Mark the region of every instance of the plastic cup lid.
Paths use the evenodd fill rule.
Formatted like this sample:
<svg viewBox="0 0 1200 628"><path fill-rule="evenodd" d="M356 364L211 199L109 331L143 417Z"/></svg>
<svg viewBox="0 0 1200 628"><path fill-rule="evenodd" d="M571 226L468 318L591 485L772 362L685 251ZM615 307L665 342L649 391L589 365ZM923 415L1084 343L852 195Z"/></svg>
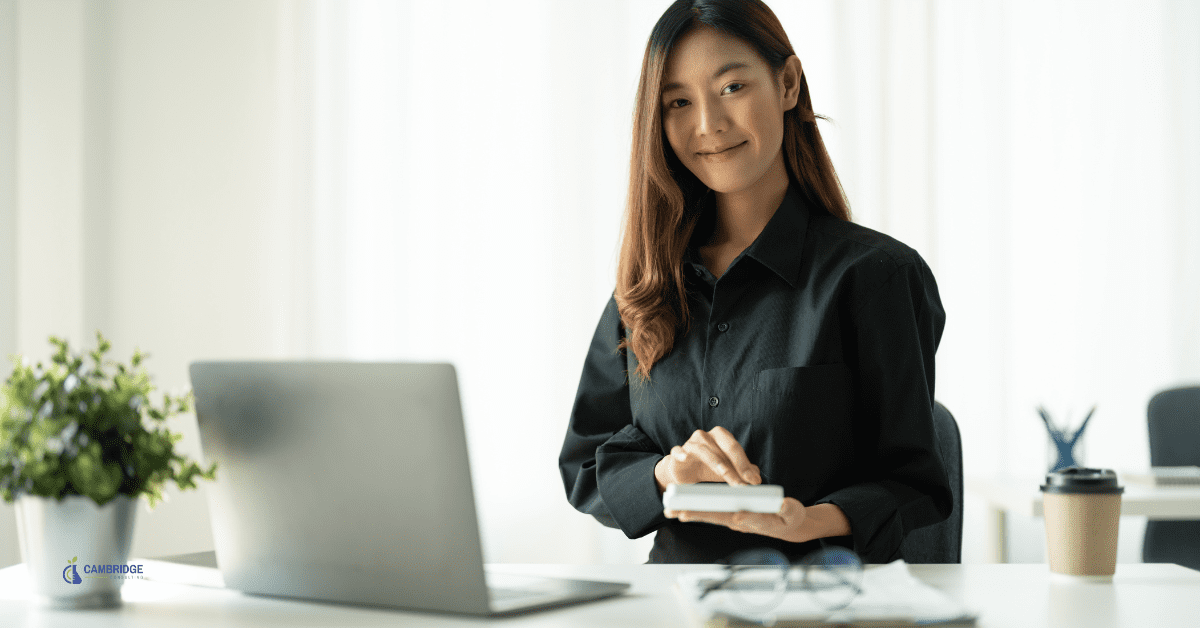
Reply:
<svg viewBox="0 0 1200 628"><path fill-rule="evenodd" d="M1115 494L1123 493L1124 488L1119 485L1116 473L1110 469L1101 469L1072 466L1047 474L1046 479L1046 484L1040 487L1042 491L1049 493L1066 493L1077 494L1082 493Z"/></svg>

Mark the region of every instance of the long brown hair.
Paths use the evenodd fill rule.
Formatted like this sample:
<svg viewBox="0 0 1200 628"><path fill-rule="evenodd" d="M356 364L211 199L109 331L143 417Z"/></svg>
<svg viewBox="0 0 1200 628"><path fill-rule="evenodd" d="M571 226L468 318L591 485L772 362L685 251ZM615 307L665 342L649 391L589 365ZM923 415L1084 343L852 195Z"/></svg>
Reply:
<svg viewBox="0 0 1200 628"><path fill-rule="evenodd" d="M676 41L702 23L746 42L777 72L795 52L775 14L761 0L677 0L665 11L652 30L643 59L635 107L626 220L618 266L615 297L626 333L618 348L632 349L639 363L636 372L647 381L652 367L673 349L677 331L687 332L690 322L681 261L700 215L701 201L708 188L681 163L666 140L662 124L660 99L667 59ZM783 151L789 178L809 203L842 220L850 220L848 202L819 133L806 79L802 74L797 106L784 113Z"/></svg>

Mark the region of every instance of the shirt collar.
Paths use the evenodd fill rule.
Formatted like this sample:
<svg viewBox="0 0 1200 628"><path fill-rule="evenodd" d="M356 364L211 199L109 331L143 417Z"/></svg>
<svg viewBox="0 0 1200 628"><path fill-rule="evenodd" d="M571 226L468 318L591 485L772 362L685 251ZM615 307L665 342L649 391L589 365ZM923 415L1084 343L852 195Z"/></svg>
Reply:
<svg viewBox="0 0 1200 628"><path fill-rule="evenodd" d="M801 197L794 184L789 184L785 197L771 219L757 238L746 251L746 256L755 259L774 272L794 288L798 281L809 214L808 206Z"/></svg>
<svg viewBox="0 0 1200 628"><path fill-rule="evenodd" d="M764 229L743 254L754 259L772 271L794 288L798 281L809 214L809 209L794 184L789 184L785 197ZM696 249L701 243L696 236L708 237L708 233L702 234L696 233L684 257L684 261L700 267L703 263ZM704 211L716 212L710 194Z"/></svg>

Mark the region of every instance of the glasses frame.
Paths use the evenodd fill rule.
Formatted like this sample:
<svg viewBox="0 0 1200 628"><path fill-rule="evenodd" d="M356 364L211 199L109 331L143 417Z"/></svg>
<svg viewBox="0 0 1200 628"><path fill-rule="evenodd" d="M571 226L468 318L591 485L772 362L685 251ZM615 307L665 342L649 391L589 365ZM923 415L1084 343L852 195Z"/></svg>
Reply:
<svg viewBox="0 0 1200 628"><path fill-rule="evenodd" d="M808 554L798 563L792 564L781 551L767 548L740 552L728 558L729 564L723 565L725 578L708 582L699 593L697 599L701 600L714 591L730 588L739 573L757 570L780 570L775 585L775 599L769 604L753 610L761 611L776 607L788 590L804 590L827 611L835 611L846 607L862 593L861 583L864 566L859 556L851 550L839 547L826 547ZM851 594L841 603L832 603L816 595L823 587L813 585L810 581L811 571L826 569L841 581L837 586L846 586ZM858 574L856 581L852 582L828 567L845 565ZM798 580L791 579L791 574L798 567L804 575ZM761 562L745 562L745 557L757 558ZM740 604L751 607L758 606L739 599Z"/></svg>

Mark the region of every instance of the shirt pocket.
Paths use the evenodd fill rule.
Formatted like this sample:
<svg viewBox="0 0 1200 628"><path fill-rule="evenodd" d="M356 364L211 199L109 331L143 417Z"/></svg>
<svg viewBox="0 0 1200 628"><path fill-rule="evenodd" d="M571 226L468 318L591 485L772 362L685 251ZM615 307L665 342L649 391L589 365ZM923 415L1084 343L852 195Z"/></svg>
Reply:
<svg viewBox="0 0 1200 628"><path fill-rule="evenodd" d="M845 364L838 364L777 368L760 371L755 380L754 424L760 428L754 429L759 458L767 464L763 469L766 481L784 486L787 493L803 501L821 496L837 488L839 478L844 478L853 462L853 438L850 416L851 387L849 371Z"/></svg>

